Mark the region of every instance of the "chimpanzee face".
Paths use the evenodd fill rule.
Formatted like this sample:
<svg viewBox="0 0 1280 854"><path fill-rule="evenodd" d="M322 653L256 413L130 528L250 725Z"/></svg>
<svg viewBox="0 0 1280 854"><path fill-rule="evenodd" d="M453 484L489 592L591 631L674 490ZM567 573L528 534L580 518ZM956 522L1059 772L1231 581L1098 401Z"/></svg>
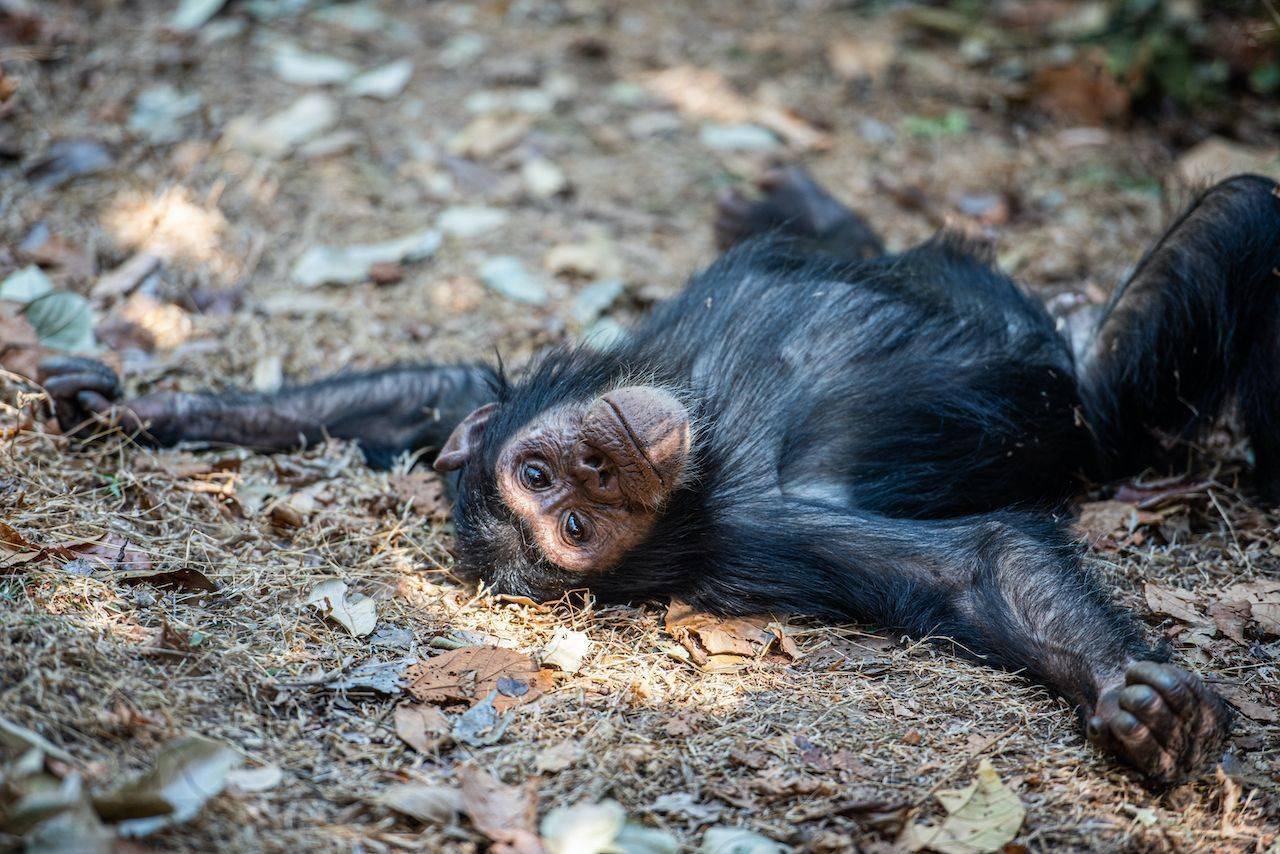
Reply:
<svg viewBox="0 0 1280 854"><path fill-rule="evenodd" d="M647 536L663 504L682 478L690 452L690 422L687 410L672 394L651 386L628 386L612 390L586 403L565 403L546 410L506 441L498 451L493 476L497 494L546 561L573 574L597 573L610 569ZM457 427L436 462L436 469L450 471L468 462L496 406L479 408Z"/></svg>

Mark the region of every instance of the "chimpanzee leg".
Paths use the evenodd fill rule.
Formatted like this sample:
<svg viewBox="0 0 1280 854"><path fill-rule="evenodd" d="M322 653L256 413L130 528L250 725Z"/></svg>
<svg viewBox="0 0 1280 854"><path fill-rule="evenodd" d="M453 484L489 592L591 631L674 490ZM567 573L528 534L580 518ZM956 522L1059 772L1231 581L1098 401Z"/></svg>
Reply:
<svg viewBox="0 0 1280 854"><path fill-rule="evenodd" d="M879 256L885 252L882 241L860 216L833 198L803 170L795 166L767 173L759 183L762 196L753 200L734 190L718 201L715 231L718 246L722 251L750 237L771 232L782 233L794 238L806 249L850 260L862 260Z"/></svg>
<svg viewBox="0 0 1280 854"><path fill-rule="evenodd" d="M1151 431L1186 436L1215 417L1233 395L1238 397L1257 458L1259 487L1270 500L1280 500L1280 287L1280 200L1274 180L1245 174L1222 182L1202 194L1142 260L1131 277L1119 288L1081 358L1080 376L1088 420L1097 437L1110 477L1137 469L1152 459Z"/></svg>
<svg viewBox="0 0 1280 854"><path fill-rule="evenodd" d="M721 540L709 549L714 564L701 574L702 586L685 594L703 608L737 613L787 611L880 622L919 637L948 638L959 651L994 665L1025 672L1078 704L1091 741L1117 754L1159 782L1172 782L1217 759L1230 724L1231 710L1194 675L1168 664L1146 644L1136 620L1110 603L1079 561L1078 550L1054 523L1016 513L942 521L903 520L780 499L763 499L727 513Z"/></svg>
<svg viewBox="0 0 1280 854"><path fill-rule="evenodd" d="M82 432L98 415L145 441L165 446L187 441L239 445L262 450L284 450L314 443L328 437L358 440L372 464L385 466L397 452L442 446L453 428L473 409L497 397L496 377L490 369L478 366L405 367L338 377L272 394L238 393L213 394L159 393L119 402L120 385L112 370L98 362L71 357L50 358L42 366L42 383L53 398L60 423L67 432Z"/></svg>

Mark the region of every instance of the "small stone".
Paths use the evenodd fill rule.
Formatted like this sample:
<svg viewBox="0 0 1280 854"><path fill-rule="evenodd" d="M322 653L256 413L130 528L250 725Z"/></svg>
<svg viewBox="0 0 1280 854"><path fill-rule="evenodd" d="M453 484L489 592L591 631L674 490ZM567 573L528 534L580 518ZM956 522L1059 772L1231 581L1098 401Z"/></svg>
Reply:
<svg viewBox="0 0 1280 854"><path fill-rule="evenodd" d="M354 284L370 279L373 266L382 263L400 263L423 260L431 256L441 244L441 232L434 230L426 230L393 240L375 244L361 244L338 248L323 246L314 247L304 252L295 264L292 273L293 281L304 287L313 287L323 284Z"/></svg>
<svg viewBox="0 0 1280 854"><path fill-rule="evenodd" d="M548 300L548 294L545 286L540 280L529 273L518 259L510 256L499 256L489 260L480 268L480 277L489 288L509 299L526 304L538 306L545 305Z"/></svg>
<svg viewBox="0 0 1280 854"><path fill-rule="evenodd" d="M196 93L182 95L171 85L161 85L144 90L139 94L126 126L130 132L157 145L176 142L185 136L181 122L200 108L202 98Z"/></svg>
<svg viewBox="0 0 1280 854"><path fill-rule="evenodd" d="M326 157L347 153L356 148L360 140L360 136L356 131L348 129L341 129L305 143L297 151L297 156L305 160L320 159Z"/></svg>
<svg viewBox="0 0 1280 854"><path fill-rule="evenodd" d="M582 327L599 318L624 292L624 283L619 280L606 280L593 283L583 288L574 298L570 306L569 313L572 319Z"/></svg>
<svg viewBox="0 0 1280 854"><path fill-rule="evenodd" d="M389 100L399 95L405 88L412 76L414 67L409 59L402 59L357 75L348 85L348 91L351 95L372 97L383 100Z"/></svg>
<svg viewBox="0 0 1280 854"><path fill-rule="evenodd" d="M780 141L772 132L756 125L747 124L731 125L712 125L703 126L699 134L699 141L705 146L716 150L735 151L768 151L780 147Z"/></svg>
<svg viewBox="0 0 1280 854"><path fill-rule="evenodd" d="M188 32L198 29L211 19L225 4L227 0L181 0L177 8L171 15L168 22L169 28L182 32Z"/></svg>
<svg viewBox="0 0 1280 854"><path fill-rule="evenodd" d="M522 178L530 194L535 198L548 199L567 191L570 183L563 171L553 162L545 158L533 158L522 165L521 172Z"/></svg>
<svg viewBox="0 0 1280 854"><path fill-rule="evenodd" d="M226 130L226 137L232 145L243 150L272 157L282 157L298 146L332 128L338 121L338 105L333 99L323 94L313 93L301 97L289 107L265 119L257 116L243 116L232 121Z"/></svg>
<svg viewBox="0 0 1280 854"><path fill-rule="evenodd" d="M352 80L359 71L354 64L333 56L304 51L291 44L283 44L276 47L272 63L273 69L278 77L286 82L298 85L315 86L339 84Z"/></svg>
<svg viewBox="0 0 1280 854"><path fill-rule="evenodd" d="M440 65L448 69L459 68L472 62L480 57L487 50L488 42L485 37L476 33L463 33L449 40L440 51L438 58Z"/></svg>
<svg viewBox="0 0 1280 854"><path fill-rule="evenodd" d="M506 211L500 209L480 206L454 206L442 212L437 222L438 228L447 235L464 239L476 237L499 228L507 223L509 216Z"/></svg>

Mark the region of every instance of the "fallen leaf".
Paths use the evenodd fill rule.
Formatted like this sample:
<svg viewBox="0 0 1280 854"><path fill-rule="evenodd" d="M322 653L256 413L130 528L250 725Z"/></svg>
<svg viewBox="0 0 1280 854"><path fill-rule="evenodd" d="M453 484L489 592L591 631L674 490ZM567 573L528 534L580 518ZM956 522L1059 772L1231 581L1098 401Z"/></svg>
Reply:
<svg viewBox="0 0 1280 854"><path fill-rule="evenodd" d="M1130 103L1129 93L1107 69L1105 60L1091 54L1083 55L1068 65L1044 68L1037 72L1031 83L1032 99L1036 107L1057 120L1075 124L1100 125L1122 118L1128 114Z"/></svg>
<svg viewBox="0 0 1280 854"><path fill-rule="evenodd" d="M253 768L238 768L229 772L226 779L228 789L233 793L246 794L267 791L276 787L282 782L284 774L282 770L278 765L268 764Z"/></svg>
<svg viewBox="0 0 1280 854"><path fill-rule="evenodd" d="M858 80L877 81L884 75L895 55L896 47L891 41L883 38L864 38L850 37L832 40L827 44L826 53L827 62L835 74L845 80L853 81Z"/></svg>
<svg viewBox="0 0 1280 854"><path fill-rule="evenodd" d="M1215 625L1222 634L1238 644L1245 646L1244 627L1251 614L1251 605L1247 602L1219 602L1210 603L1208 610L1209 614Z"/></svg>
<svg viewBox="0 0 1280 854"><path fill-rule="evenodd" d="M938 791L935 795L949 814L939 825L915 824L907 828L902 841L911 852L927 848L945 854L982 854L1000 851L1014 839L1023 822L1025 811L1016 794L1004 784L987 758L980 761L975 781L963 789Z"/></svg>
<svg viewBox="0 0 1280 854"><path fill-rule="evenodd" d="M553 666L568 674L576 674L581 667L583 659L588 653L591 643L587 635L583 632L571 630L563 627L556 627L552 638L541 655L543 664Z"/></svg>
<svg viewBox="0 0 1280 854"><path fill-rule="evenodd" d="M584 802L571 806L552 809L543 819L540 828L544 843L549 854L597 854L601 852L620 852L624 854L674 854L679 848L677 840L668 832L644 827L628 821L624 808L614 800L605 800L598 803Z"/></svg>
<svg viewBox="0 0 1280 854"><path fill-rule="evenodd" d="M36 332L43 346L66 351L81 352L92 350L95 342L93 332L95 318L87 300L78 294L64 291L56 291L39 297L26 304L23 310L24 315Z"/></svg>
<svg viewBox="0 0 1280 854"><path fill-rule="evenodd" d="M747 660L761 657L775 647L786 654L795 653L795 645L788 640L778 623L763 617L723 618L696 611L686 603L672 599L665 617L665 627L689 652L694 662L704 668L722 669L742 664Z"/></svg>
<svg viewBox="0 0 1280 854"><path fill-rule="evenodd" d="M373 599L356 594L348 598L346 583L336 579L329 579L314 587L306 602L317 609L324 617L332 619L340 624L356 637L368 635L373 631L377 620L376 605Z"/></svg>
<svg viewBox="0 0 1280 854"><path fill-rule="evenodd" d="M499 695L497 691L491 691L483 700L464 712L455 719L451 734L456 741L478 747L493 744L500 740L515 714L512 710L501 716L495 707L494 702Z"/></svg>
<svg viewBox="0 0 1280 854"><path fill-rule="evenodd" d="M1232 586L1222 591L1218 596L1219 602L1223 607L1230 607L1241 613L1247 612L1247 616L1256 622L1259 632L1267 636L1280 636L1280 581L1257 580Z"/></svg>
<svg viewBox="0 0 1280 854"><path fill-rule="evenodd" d="M79 764L77 759L42 736L3 717L0 717L0 745L13 755L21 754L33 749L74 767Z"/></svg>
<svg viewBox="0 0 1280 854"><path fill-rule="evenodd" d="M368 280L373 267L378 264L418 262L431 257L440 246L442 239L441 231L429 229L379 243L350 245L343 247L317 246L306 250L295 263L291 272L292 281L303 287L310 288L325 284L355 284Z"/></svg>
<svg viewBox="0 0 1280 854"><path fill-rule="evenodd" d="M436 707L422 704L405 704L397 707L394 713L394 722L396 734L400 739L420 753L427 754L431 753L448 740L451 726L445 714Z"/></svg>
<svg viewBox="0 0 1280 854"><path fill-rule="evenodd" d="M1186 151L1178 159L1175 169L1182 181L1193 186L1206 186L1213 182L1238 174L1249 173L1262 173L1274 178L1280 178L1280 151L1250 147L1216 136L1202 141Z"/></svg>
<svg viewBox="0 0 1280 854"><path fill-rule="evenodd" d="M702 843L697 850L698 854L781 854L785 850L781 844L765 836L743 828L712 827L708 829L704 835Z"/></svg>
<svg viewBox="0 0 1280 854"><path fill-rule="evenodd" d="M1196 609L1199 599L1189 591L1177 588L1163 587L1147 582L1144 586L1146 602L1153 612L1170 616L1185 623L1194 624L1204 622L1203 618Z"/></svg>
<svg viewBox="0 0 1280 854"><path fill-rule="evenodd" d="M217 585L201 571L193 567L188 566L171 569L153 570L149 569L135 570L127 570L113 574L113 579L124 584L133 584L146 583L161 588L214 592L218 589Z"/></svg>
<svg viewBox="0 0 1280 854"><path fill-rule="evenodd" d="M49 146L44 155L28 168L26 174L34 187L40 189L55 189L77 178L98 173L110 168L114 162L114 158L108 149L97 141L85 139L57 140Z"/></svg>
<svg viewBox="0 0 1280 854"><path fill-rule="evenodd" d="M1253 720L1264 723L1273 723L1280 722L1280 711L1274 705L1261 702L1254 698L1254 693L1244 687L1222 683L1212 685L1214 691L1219 694L1244 715Z"/></svg>
<svg viewBox="0 0 1280 854"><path fill-rule="evenodd" d="M430 518L443 518L449 515L450 509L443 479L433 472L413 471L403 474L388 475L388 485L399 504L408 506L415 512Z"/></svg>
<svg viewBox="0 0 1280 854"><path fill-rule="evenodd" d="M566 769L581 759L585 753L582 746L576 742L567 739L540 749L535 757L534 764L536 771L543 773L555 773Z"/></svg>
<svg viewBox="0 0 1280 854"><path fill-rule="evenodd" d="M403 678L407 669L418 662L417 657L406 657L401 659L385 662L374 660L363 664L345 673L339 678L326 684L328 689L345 691L358 690L370 690L389 695L398 695L404 690Z"/></svg>
<svg viewBox="0 0 1280 854"><path fill-rule="evenodd" d="M377 795L375 802L424 823L443 825L450 824L462 810L460 790L451 787L421 783L394 784Z"/></svg>
<svg viewBox="0 0 1280 854"><path fill-rule="evenodd" d="M498 692L494 705L498 712L503 712L513 707L536 699L550 683L549 672L538 670L530 656L517 651L488 645L458 648L420 663L405 673L409 693L420 702L441 704L460 703L473 704L491 692ZM499 680L504 678L512 679L529 688L525 693L515 696L513 691L499 692Z"/></svg>
<svg viewBox="0 0 1280 854"><path fill-rule="evenodd" d="M719 806L702 803L690 792L674 792L662 795L653 801L650 807L654 812L685 817L699 824L703 824L716 820L724 810Z"/></svg>
<svg viewBox="0 0 1280 854"><path fill-rule="evenodd" d="M43 355L38 335L28 320L20 314L10 314L0 311L0 366L6 370L29 379L35 379L38 373L38 365Z"/></svg>
<svg viewBox="0 0 1280 854"><path fill-rule="evenodd" d="M496 844L493 850L522 854L539 854L544 850L536 834L537 795L532 779L522 787L505 785L479 766L466 765L457 770L461 795L461 807L478 830Z"/></svg>
<svg viewBox="0 0 1280 854"><path fill-rule="evenodd" d="M105 821L118 821L117 832L124 837L139 837L187 821L199 812L207 800L223 790L230 771L243 761L239 753L221 742L198 736L191 736L167 743L156 756L152 769L133 781L93 798L94 807Z"/></svg>
<svg viewBox="0 0 1280 854"><path fill-rule="evenodd" d="M1131 504L1114 500L1089 502L1082 505L1080 515L1074 527L1077 536L1095 547L1101 547L1109 541L1124 542L1139 526L1157 523L1163 518L1158 514L1140 510Z"/></svg>

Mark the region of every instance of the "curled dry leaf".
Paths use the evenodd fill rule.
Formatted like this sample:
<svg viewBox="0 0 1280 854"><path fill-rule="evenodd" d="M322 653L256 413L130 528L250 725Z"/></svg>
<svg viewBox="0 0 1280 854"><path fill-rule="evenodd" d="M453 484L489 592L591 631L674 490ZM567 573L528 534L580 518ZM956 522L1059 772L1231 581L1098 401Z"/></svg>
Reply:
<svg viewBox="0 0 1280 854"><path fill-rule="evenodd" d="M980 761L975 781L962 789L938 791L935 795L949 814L939 825L915 824L908 827L899 841L911 852L927 849L947 854L981 854L1000 851L1014 839L1023 822L1025 810L1016 794L1005 785L989 761L985 758Z"/></svg>
<svg viewBox="0 0 1280 854"><path fill-rule="evenodd" d="M514 650L485 645L459 648L422 662L408 670L405 675L409 693L420 702L440 704L475 703L491 692L497 692L493 707L500 713L535 699L551 686L549 671L539 670L529 656Z"/></svg>
<svg viewBox="0 0 1280 854"><path fill-rule="evenodd" d="M391 786L376 796L375 802L409 817L428 824L445 825L451 823L461 810L461 795L458 789L446 786L417 783L406 783Z"/></svg>
<svg viewBox="0 0 1280 854"><path fill-rule="evenodd" d="M268 764L253 768L238 768L229 772L226 780L229 791L238 794L247 794L267 791L274 788L282 782L284 775L282 770L278 765Z"/></svg>
<svg viewBox="0 0 1280 854"><path fill-rule="evenodd" d="M694 663L707 670L732 669L751 659L761 657L776 647L779 652L793 659L799 655L794 644L779 624L764 617L722 618L696 611L689 605L679 600L672 600L665 617L665 627L688 651Z"/></svg>
<svg viewBox="0 0 1280 854"><path fill-rule="evenodd" d="M1196 607L1199 601L1196 596L1189 591L1147 583L1144 587L1145 597L1148 605L1155 613L1167 615L1189 624L1203 623L1204 619L1199 613Z"/></svg>
<svg viewBox="0 0 1280 854"><path fill-rule="evenodd" d="M585 633L557 626L552 638L542 653L542 660L544 664L555 667L568 674L576 674L589 650L591 642Z"/></svg>
<svg viewBox="0 0 1280 854"><path fill-rule="evenodd" d="M498 691L491 691L484 699L457 717L454 723L451 733L454 740L476 747L493 744L500 740L512 720L514 712L510 711L500 716L493 703L498 696Z"/></svg>
<svg viewBox="0 0 1280 854"><path fill-rule="evenodd" d="M373 631L377 620L376 605L373 599L356 594L349 595L346 583L336 579L329 579L317 585L308 597L307 603L317 609L322 615L339 623L353 635L359 637L367 635Z"/></svg>
<svg viewBox="0 0 1280 854"><path fill-rule="evenodd" d="M755 832L743 828L729 827L714 827L707 830L698 849L698 854L782 854L784 847L775 841Z"/></svg>
<svg viewBox="0 0 1280 854"><path fill-rule="evenodd" d="M419 704L404 704L396 708L394 715L394 722L396 734L400 739L420 753L431 753L447 741L451 730L451 725L446 715L434 706Z"/></svg>
<svg viewBox="0 0 1280 854"><path fill-rule="evenodd" d="M537 806L537 794L532 780L521 786L505 785L487 771L474 765L466 765L457 770L461 795L461 807L478 830L495 843L493 851L514 854L539 854L544 851L535 831Z"/></svg>
<svg viewBox="0 0 1280 854"><path fill-rule="evenodd" d="M568 740L564 740L540 749L534 760L535 770L542 773L555 773L566 769L582 758L584 751L581 745L576 742Z"/></svg>
<svg viewBox="0 0 1280 854"><path fill-rule="evenodd" d="M1080 515L1074 527L1077 536L1095 548L1102 548L1112 544L1124 544L1140 526L1158 523L1162 518L1159 514L1141 510L1133 505L1121 501L1109 500L1082 504Z"/></svg>
<svg viewBox="0 0 1280 854"><path fill-rule="evenodd" d="M1217 606L1220 612L1230 612L1241 617L1250 619L1256 623L1258 630L1262 635L1271 637L1280 636L1280 581L1260 580L1262 579L1231 586L1219 594ZM1223 628L1224 633L1236 640L1235 635ZM1244 643L1242 631L1237 642ZM1210 611L1213 615L1215 606L1211 606ZM1215 613L1215 622L1219 618Z"/></svg>
<svg viewBox="0 0 1280 854"><path fill-rule="evenodd" d="M117 829L121 836L134 837L148 835L160 829L187 821L199 812L207 800L223 790L230 771L242 762L241 754L223 743L199 736L192 736L168 743L157 756L152 769L133 781L93 798L95 809L106 820L119 822Z"/></svg>

